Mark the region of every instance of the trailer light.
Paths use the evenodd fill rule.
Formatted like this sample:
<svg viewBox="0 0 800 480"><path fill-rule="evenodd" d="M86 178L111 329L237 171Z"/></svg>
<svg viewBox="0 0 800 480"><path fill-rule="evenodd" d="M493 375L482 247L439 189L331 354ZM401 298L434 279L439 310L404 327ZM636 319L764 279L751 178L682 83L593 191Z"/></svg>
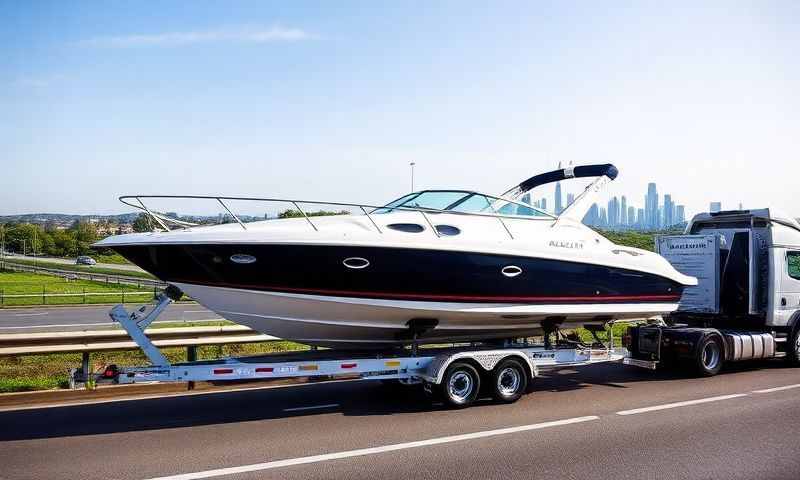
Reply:
<svg viewBox="0 0 800 480"><path fill-rule="evenodd" d="M357 363L345 363L341 364L341 366L342 369L346 369L355 368L357 365Z"/></svg>
<svg viewBox="0 0 800 480"><path fill-rule="evenodd" d="M213 370L213 374L231 374L233 373L233 369L231 368L223 368L219 369L215 369Z"/></svg>
<svg viewBox="0 0 800 480"><path fill-rule="evenodd" d="M301 365L299 368L299 370L304 371L314 371L318 370L318 367L319 366L311 364L313 365Z"/></svg>
<svg viewBox="0 0 800 480"><path fill-rule="evenodd" d="M255 369L256 373L272 373L274 370L274 368L270 367L258 367Z"/></svg>
<svg viewBox="0 0 800 480"><path fill-rule="evenodd" d="M386 367L399 367L401 364L401 362L397 360L393 361L386 361L385 364Z"/></svg>

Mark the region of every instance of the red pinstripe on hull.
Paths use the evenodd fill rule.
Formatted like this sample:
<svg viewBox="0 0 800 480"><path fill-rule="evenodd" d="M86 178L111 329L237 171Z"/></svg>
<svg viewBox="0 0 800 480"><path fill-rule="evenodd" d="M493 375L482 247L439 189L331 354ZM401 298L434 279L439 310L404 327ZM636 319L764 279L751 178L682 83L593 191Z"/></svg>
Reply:
<svg viewBox="0 0 800 480"><path fill-rule="evenodd" d="M553 302L576 303L584 302L599 303L608 303L633 301L644 302L677 302L680 298L680 294L646 295L606 295L584 296L492 296L470 295L428 294L357 291L324 289L311 289L288 287L259 286L219 283L212 286L284 293L294 293L311 295L382 299L400 299L412 301L452 301L475 302L517 302L534 303ZM189 281L175 280L181 283L193 283Z"/></svg>

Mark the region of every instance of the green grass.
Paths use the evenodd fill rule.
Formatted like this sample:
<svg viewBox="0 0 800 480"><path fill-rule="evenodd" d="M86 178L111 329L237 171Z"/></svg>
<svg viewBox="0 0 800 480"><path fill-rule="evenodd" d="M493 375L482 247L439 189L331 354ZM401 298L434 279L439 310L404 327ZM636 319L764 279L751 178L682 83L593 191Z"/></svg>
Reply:
<svg viewBox="0 0 800 480"><path fill-rule="evenodd" d="M93 258L99 263L115 264L126 265L132 265L129 261L119 254L115 252L105 252L101 253L97 252L89 255Z"/></svg>
<svg viewBox="0 0 800 480"><path fill-rule="evenodd" d="M144 287L140 288L134 285L118 284L81 280L67 280L61 277L49 275L18 272L0 272L0 306L50 305L112 303L120 303L123 299L122 292L148 292L144 294L125 293L125 303L146 303L153 299L152 289ZM41 294L82 294L84 291L88 293L105 293L101 295L75 296L47 296L43 299ZM31 297L7 297L15 294L28 294L37 296Z"/></svg>
<svg viewBox="0 0 800 480"><path fill-rule="evenodd" d="M119 269L93 266L36 262L30 260L11 257L3 259L8 263L13 263L31 266L61 270L90 273L149 279L155 279L155 277L145 272Z"/></svg>
<svg viewBox="0 0 800 480"><path fill-rule="evenodd" d="M80 368L82 356L79 352L66 354L26 355L4 357L0 357L0 392L4 393L9 392L68 388L68 373L71 368ZM252 344L237 344L214 346L202 346L197 349L198 360L204 360L230 356L242 356L291 351L306 350L310 347L287 341L272 341ZM118 366L143 366L149 364L147 359L140 350L104 352L93 353L91 357L91 367L94 372L101 371L105 365L114 364ZM186 362L186 348L162 348L161 350L171 363Z"/></svg>

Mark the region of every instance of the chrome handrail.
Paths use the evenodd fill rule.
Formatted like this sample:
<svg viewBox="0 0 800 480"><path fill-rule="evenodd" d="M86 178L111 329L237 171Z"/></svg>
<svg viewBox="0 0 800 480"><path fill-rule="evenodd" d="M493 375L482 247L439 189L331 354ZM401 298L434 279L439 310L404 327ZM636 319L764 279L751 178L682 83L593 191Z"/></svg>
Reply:
<svg viewBox="0 0 800 480"><path fill-rule="evenodd" d="M379 233L384 233L373 218L374 212L379 210L394 211L394 210L419 212L437 237L442 237L427 214L445 214L497 218L511 240L515 238L503 219L532 220L530 221L553 220L558 218L548 214L537 216L506 215L498 213L491 205L492 213L465 212L418 207L395 206L391 207L351 203L272 198L187 195L127 195L119 197L120 202L136 209L141 210L151 217L166 231L171 231L166 223L171 223L184 228L189 228L195 224L168 217L147 207L142 199L177 199L200 200L216 200L244 230L247 230L246 224L235 214L224 201L251 201L287 203L293 205L315 231L320 230L299 204L307 204L325 206L351 207L360 209ZM535 209L530 205L511 199L473 192L495 201L503 201L529 209ZM136 200L139 205L131 201Z"/></svg>

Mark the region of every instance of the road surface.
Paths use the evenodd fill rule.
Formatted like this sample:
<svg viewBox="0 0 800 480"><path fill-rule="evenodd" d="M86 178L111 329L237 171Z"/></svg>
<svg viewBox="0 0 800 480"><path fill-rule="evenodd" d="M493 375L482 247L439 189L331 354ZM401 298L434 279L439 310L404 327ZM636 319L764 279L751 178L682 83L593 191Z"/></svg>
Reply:
<svg viewBox="0 0 800 480"><path fill-rule="evenodd" d="M38 331L64 331L106 327L112 325L108 313L112 307L108 305L97 305L93 306L60 306L24 308L0 308L0 333L30 333ZM179 303L169 305L165 311L158 317L158 322L176 322L185 321L220 320L219 315L195 303ZM136 306L131 304L126 307L132 309Z"/></svg>
<svg viewBox="0 0 800 480"><path fill-rule="evenodd" d="M76 265L75 259L56 258L48 257L38 257L17 255L7 257L7 260L12 261L16 259L18 260L35 261L43 267L58 268L54 265ZM129 264L120 264L98 263L94 267L139 272L143 272L145 271L135 265ZM85 265L80 266L89 267Z"/></svg>
<svg viewBox="0 0 800 480"><path fill-rule="evenodd" d="M7 479L141 479L186 480L198 478L229 479L532 479L764 479L800 478L800 370L773 364L749 366L708 379L687 379L614 365L598 365L554 372L536 381L535 391L511 406L485 402L466 410L452 411L424 402L418 390L394 391L376 382L356 381L75 406L0 412L0 477Z"/></svg>

